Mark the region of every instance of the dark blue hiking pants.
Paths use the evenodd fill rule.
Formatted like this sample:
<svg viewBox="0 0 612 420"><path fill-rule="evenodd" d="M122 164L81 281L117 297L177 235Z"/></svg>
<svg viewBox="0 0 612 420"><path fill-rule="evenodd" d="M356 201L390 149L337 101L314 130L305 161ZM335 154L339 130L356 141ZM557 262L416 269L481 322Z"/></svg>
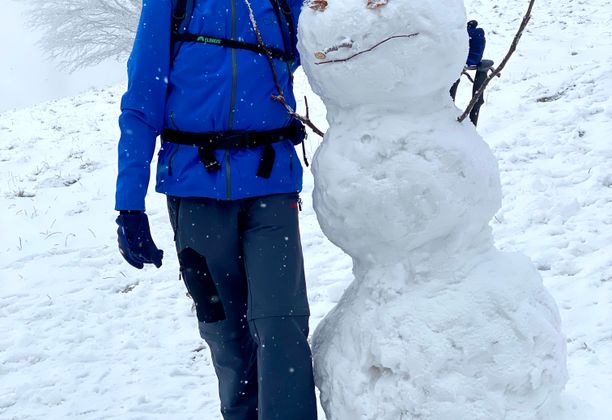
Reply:
<svg viewBox="0 0 612 420"><path fill-rule="evenodd" d="M317 415L310 347L307 342L309 310L306 293L301 245L298 227L298 195L294 193L226 201L207 198L190 198L168 197L168 207L175 238L182 276L196 306L200 335L209 345L218 380L222 414L225 420L315 420Z"/></svg>

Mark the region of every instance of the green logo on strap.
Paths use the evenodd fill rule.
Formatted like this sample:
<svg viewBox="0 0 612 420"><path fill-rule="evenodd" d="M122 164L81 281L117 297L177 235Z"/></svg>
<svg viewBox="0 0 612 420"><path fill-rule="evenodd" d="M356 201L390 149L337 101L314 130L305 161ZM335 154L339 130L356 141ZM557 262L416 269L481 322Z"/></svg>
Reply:
<svg viewBox="0 0 612 420"><path fill-rule="evenodd" d="M221 40L217 38L213 38L202 36L198 36L196 40L198 42L210 44L221 44Z"/></svg>

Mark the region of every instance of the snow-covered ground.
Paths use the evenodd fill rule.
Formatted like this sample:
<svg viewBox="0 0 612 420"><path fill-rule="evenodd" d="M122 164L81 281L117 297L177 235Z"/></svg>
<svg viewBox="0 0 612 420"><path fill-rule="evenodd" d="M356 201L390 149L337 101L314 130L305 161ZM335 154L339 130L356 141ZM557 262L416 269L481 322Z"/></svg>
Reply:
<svg viewBox="0 0 612 420"><path fill-rule="evenodd" d="M113 208L118 104L123 86L0 114L0 419L219 419L215 379L207 348L199 338L190 300L181 284L163 197L151 192L147 204L155 240L167 252L162 269L136 270L125 264L117 251ZM504 250L519 250L532 258L560 309L568 345L568 368L570 377L564 397L568 415L588 420L608 420L612 411L612 211L612 50L610 46L612 11L611 1L537 1L533 19L507 69L490 87L481 114L479 130L499 160L504 197L503 207L492 222L498 247ZM328 242L319 229L311 204L312 176L306 170L301 223L313 329L337 301L352 277L350 259ZM528 2L523 0L467 1L469 18L477 18L489 35L486 56L500 62ZM311 93L301 71L296 80L299 95L308 93L312 118L325 127L325 110ZM460 88L460 104L465 101L469 87L465 78ZM319 140L311 135L307 148L311 157Z"/></svg>

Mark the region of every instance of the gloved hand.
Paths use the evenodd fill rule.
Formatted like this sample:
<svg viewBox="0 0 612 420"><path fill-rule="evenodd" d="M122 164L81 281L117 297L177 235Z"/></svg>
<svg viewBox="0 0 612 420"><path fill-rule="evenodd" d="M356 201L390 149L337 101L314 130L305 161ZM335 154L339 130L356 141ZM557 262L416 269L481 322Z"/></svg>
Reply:
<svg viewBox="0 0 612 420"><path fill-rule="evenodd" d="M162 266L163 251L158 249L152 239L147 215L143 212L131 212L121 212L115 221L118 225L118 243L120 252L126 261L135 268L142 269L145 264L153 264L158 268Z"/></svg>

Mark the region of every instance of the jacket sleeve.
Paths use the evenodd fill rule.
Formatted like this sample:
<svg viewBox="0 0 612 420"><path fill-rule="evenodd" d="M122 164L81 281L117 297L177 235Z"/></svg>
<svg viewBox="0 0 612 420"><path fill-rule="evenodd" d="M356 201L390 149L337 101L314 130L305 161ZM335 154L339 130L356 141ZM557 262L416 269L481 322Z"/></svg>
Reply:
<svg viewBox="0 0 612 420"><path fill-rule="evenodd" d="M170 59L171 0L144 0L138 27L131 54L128 61L128 88L121 101L121 114L119 118L120 136L118 148L118 171L115 210L145 210L145 201L150 175L150 166L153 156L157 137L163 128L166 93Z"/></svg>

